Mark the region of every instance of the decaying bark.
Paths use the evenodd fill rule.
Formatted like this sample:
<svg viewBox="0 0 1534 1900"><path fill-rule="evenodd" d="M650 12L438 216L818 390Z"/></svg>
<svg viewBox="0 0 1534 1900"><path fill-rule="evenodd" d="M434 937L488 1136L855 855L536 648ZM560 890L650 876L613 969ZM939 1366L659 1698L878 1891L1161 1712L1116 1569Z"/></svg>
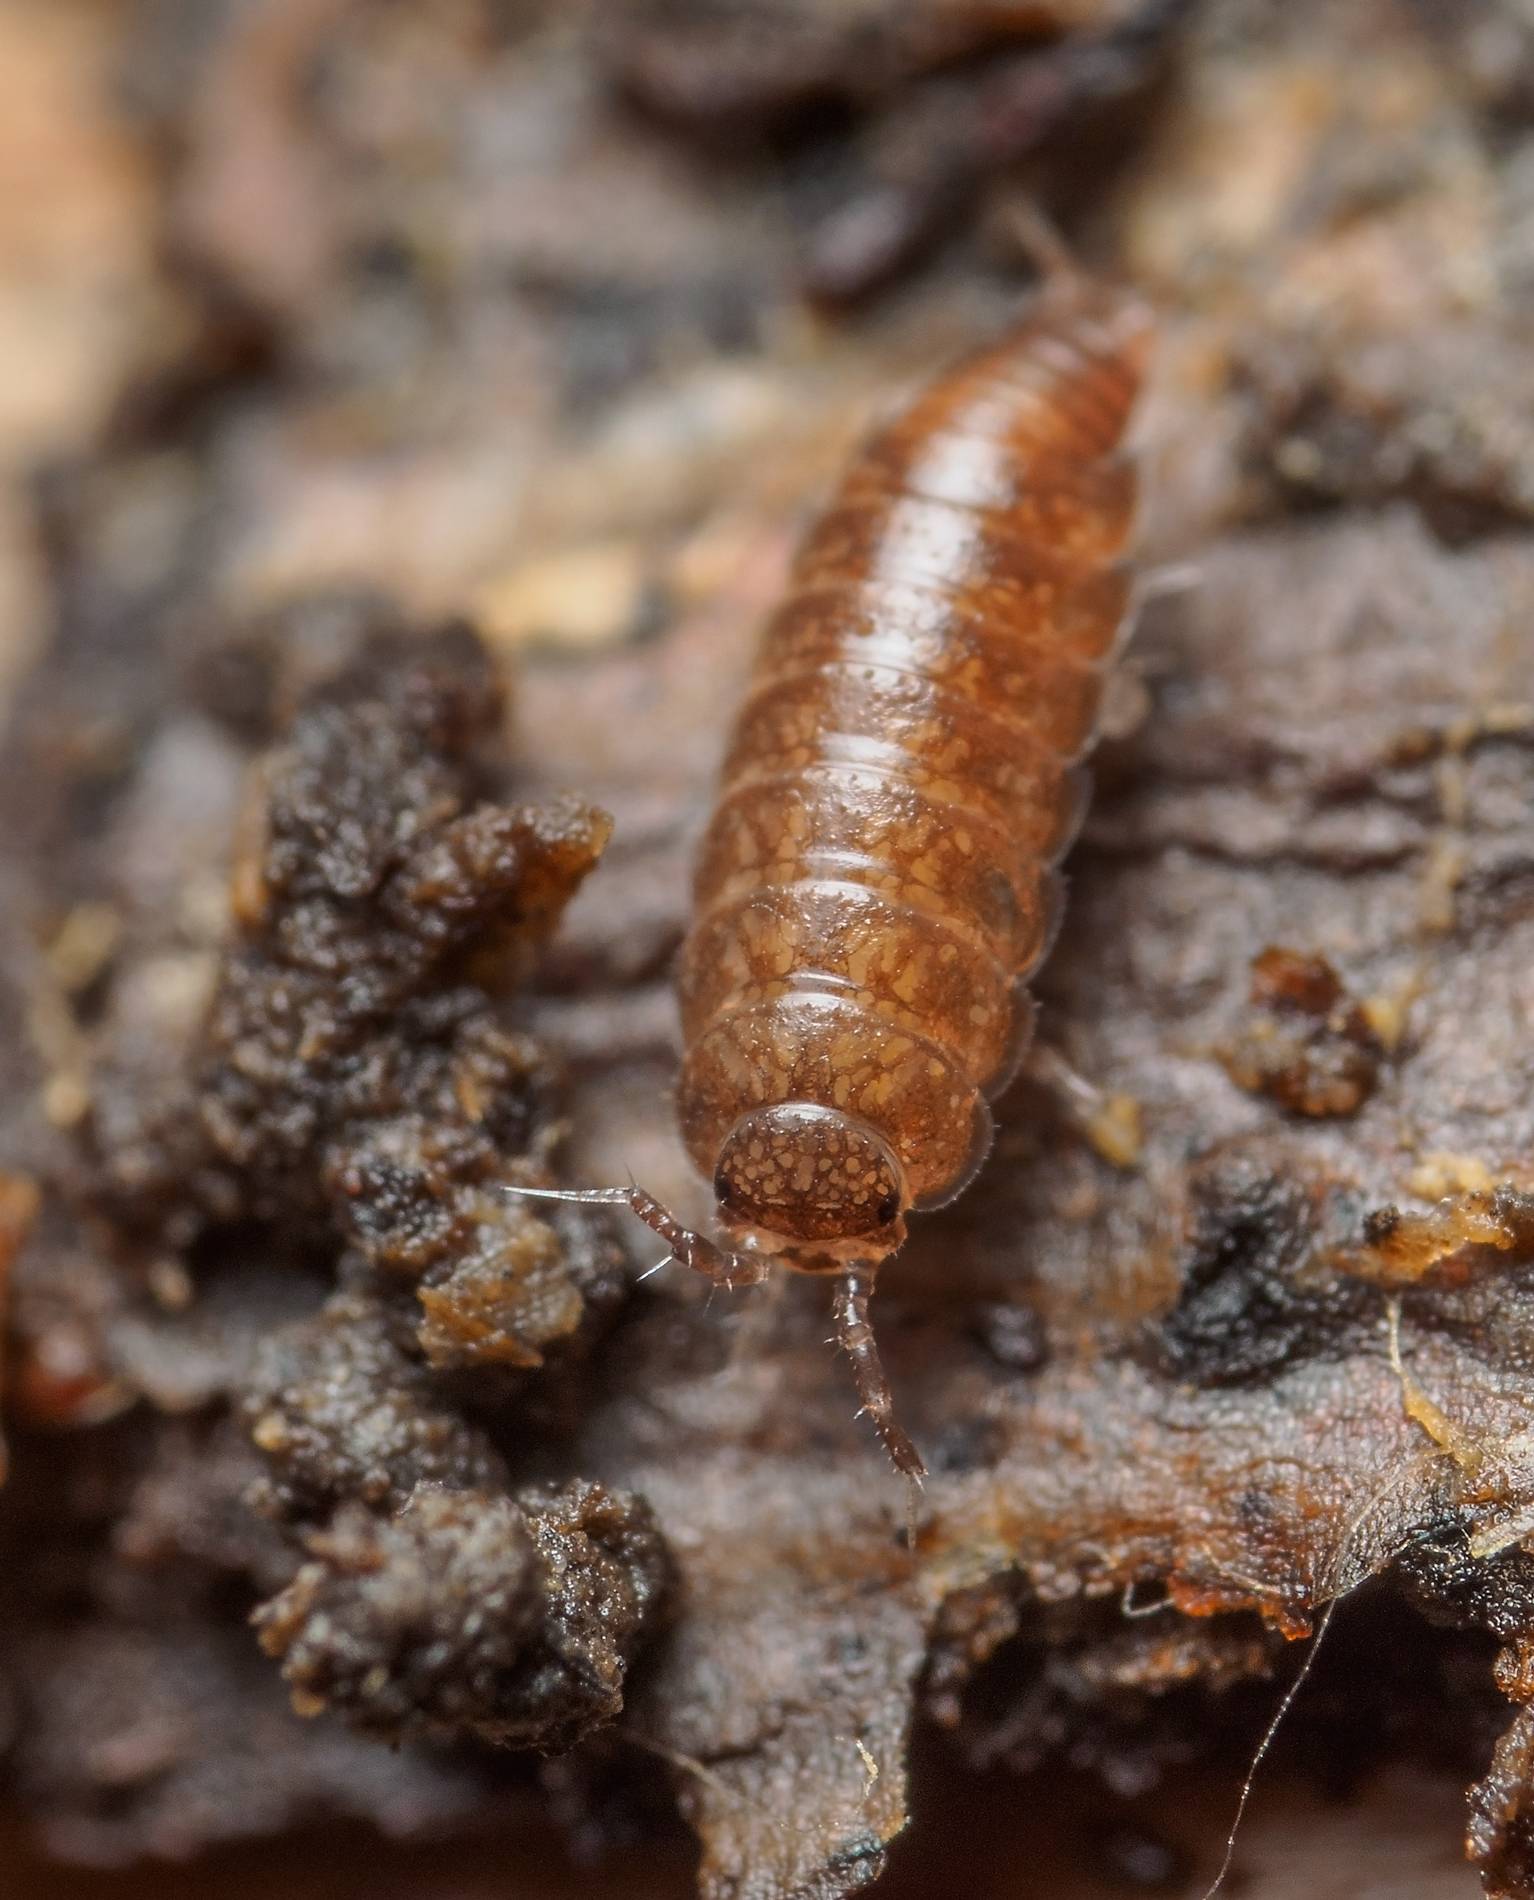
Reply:
<svg viewBox="0 0 1534 1900"><path fill-rule="evenodd" d="M1490 1894L1534 1896L1534 1113L1533 411L1528 404L1531 43L1513 8L1479 0L1456 30L1425 5L846 8L691 0L593 20L583 10L265 0L136 15L117 53L156 179L141 216L159 340L127 350L113 416L32 483L54 632L18 696L0 775L6 1481L0 1496L0 1746L8 1795L59 1856L111 1862L361 1816L397 1834L472 1835L538 1793L584 1841L654 1835L658 1773L701 1840L700 1889L717 1900L848 1893L878 1877L929 1758L1019 1782L1024 1807L1070 1769L1155 1814L1178 1878L1178 1786L1229 1791L1324 1607L1343 1600L1295 1721L1302 1759L1338 1778L1389 1762L1471 1783L1467 1849ZM712 1300L578 1208L536 1218L506 1182L625 1179L702 1212L670 1124L669 961L684 920L686 864L732 702L802 513L873 406L1006 317L1028 280L1012 234L1018 196L1044 196L1094 266L1134 278L1162 307L1165 333L1146 430L1145 560L1160 573L1072 876L1066 928L1039 985L1047 1059L1009 1095L984 1177L918 1230L880 1289L881 1350L932 1473L912 1554L902 1493L853 1411L813 1282ZM804 315L805 234L836 303L900 277L898 294L828 328ZM982 127L941 177L906 169L912 125ZM868 229L894 185L939 220ZM724 167L714 144L735 113L754 138ZM1060 109L1086 72L1092 120Z"/></svg>

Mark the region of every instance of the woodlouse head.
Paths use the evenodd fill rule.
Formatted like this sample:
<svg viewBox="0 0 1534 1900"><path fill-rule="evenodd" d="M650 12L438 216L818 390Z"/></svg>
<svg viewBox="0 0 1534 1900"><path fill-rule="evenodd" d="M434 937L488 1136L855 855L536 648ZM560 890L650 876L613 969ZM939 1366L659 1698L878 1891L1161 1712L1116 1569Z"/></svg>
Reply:
<svg viewBox="0 0 1534 1900"><path fill-rule="evenodd" d="M743 1116L723 1142L715 1167L714 1186L722 1221L733 1230L755 1230L761 1243L793 1250L804 1247L832 1264L841 1257L875 1260L899 1247L905 1235L904 1211L909 1198L903 1168L887 1142L867 1122L807 1101L761 1107Z"/></svg>

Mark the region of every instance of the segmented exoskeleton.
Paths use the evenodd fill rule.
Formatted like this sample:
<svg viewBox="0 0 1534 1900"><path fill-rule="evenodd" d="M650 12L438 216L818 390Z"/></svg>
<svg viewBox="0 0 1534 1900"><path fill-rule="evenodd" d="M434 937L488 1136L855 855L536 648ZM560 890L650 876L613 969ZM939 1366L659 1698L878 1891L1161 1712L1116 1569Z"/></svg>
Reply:
<svg viewBox="0 0 1534 1900"><path fill-rule="evenodd" d="M1068 275L1045 288L1018 329L940 378L865 444L800 550L734 730L697 872L694 915L678 973L685 1049L679 1092L680 1127L695 1163L712 1179L728 1249L690 1235L639 1191L616 1191L692 1265L722 1280L759 1278L771 1257L799 1270L842 1274L837 1320L864 1402L899 1469L919 1476L922 1461L894 1418L866 1315L874 1268L903 1242L908 1212L949 1201L975 1173L991 1141L990 1100L1017 1070L1033 1025L1026 980L1050 946L1061 904L1057 864L1078 826L1106 671L1129 622L1133 587L1121 560L1133 523L1137 482L1122 448L1151 346L1144 306Z"/></svg>

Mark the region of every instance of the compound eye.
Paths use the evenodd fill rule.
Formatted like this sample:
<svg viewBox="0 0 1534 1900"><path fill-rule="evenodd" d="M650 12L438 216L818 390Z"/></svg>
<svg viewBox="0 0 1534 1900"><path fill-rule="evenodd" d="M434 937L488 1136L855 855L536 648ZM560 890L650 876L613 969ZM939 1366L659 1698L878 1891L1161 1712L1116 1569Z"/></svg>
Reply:
<svg viewBox="0 0 1534 1900"><path fill-rule="evenodd" d="M887 1225L895 1221L900 1212L900 1198L898 1192L891 1192L881 1200L876 1211L879 1225Z"/></svg>
<svg viewBox="0 0 1534 1900"><path fill-rule="evenodd" d="M733 1185L723 1168L716 1171L713 1181L713 1189L716 1201L719 1206L727 1210L732 1209L735 1204L735 1194Z"/></svg>

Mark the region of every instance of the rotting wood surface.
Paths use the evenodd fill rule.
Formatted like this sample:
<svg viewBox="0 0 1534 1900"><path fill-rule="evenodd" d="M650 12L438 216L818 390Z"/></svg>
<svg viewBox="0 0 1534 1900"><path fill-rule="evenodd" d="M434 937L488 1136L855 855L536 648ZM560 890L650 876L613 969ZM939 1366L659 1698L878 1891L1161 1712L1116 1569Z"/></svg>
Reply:
<svg viewBox="0 0 1534 1900"><path fill-rule="evenodd" d="M510 23L469 4L436 21L329 0L273 0L228 22L133 28L120 51L162 163L156 214L202 275L164 283L182 322L133 352L111 424L34 485L55 624L0 765L5 836L7 1176L44 1192L10 1276L9 1481L0 1499L9 1790L61 1856L105 1861L278 1832L316 1815L471 1834L534 1787L522 1760L471 1741L526 1722L536 1676L553 1741L578 1720L546 1653L605 1680L623 1714L538 1779L585 1838L663 1827L669 1777L715 1896L836 1895L875 1878L906 1813L912 1719L985 1773L1086 1770L1145 1797L1192 1757L1227 1786L1323 1604L1349 1591L1305 1743L1332 1771L1397 1755L1473 1781L1469 1846L1492 1893L1534 1892L1528 1789L1534 1443L1529 1076L1534 421L1521 388L1530 314L1522 200L1530 60L1510 11L1444 36L1426 7L1204 7L1063 216L1096 263L1134 277L1164 308L1167 338L1147 430L1147 559L1192 565L1150 612L1132 655L1140 713L1103 752L1064 933L1040 984L1042 1039L1071 1070L1018 1085L983 1180L920 1230L881 1290L884 1353L934 1475L914 1568L898 1545L904 1499L851 1413L815 1286L726 1306L670 1275L622 1297L606 1234L532 1223L490 1192L502 1161L694 1199L665 1108L674 1061L666 975L722 730L799 521L869 411L1005 317L1026 273L985 219L856 323L816 328L795 290L800 212L860 183L852 146L776 142L732 170L613 104L613 45L573 14ZM393 1753L329 1715L297 1724L244 1614L277 1597L301 1696L412 1738ZM559 792L614 814L615 832L532 979L523 952L600 846L599 821L527 810ZM1274 950L1331 968L1324 1010L1273 991ZM511 684L508 720L473 642L413 640L466 613ZM474 1647L467 1612L501 1590L518 1644ZM308 1035L281 1034L284 960L304 969ZM551 1485L596 1483L539 1549ZM457 1501L374 1529L421 1482ZM319 1604L353 1644L349 1675L304 1609ZM896 124L898 71L857 122ZM607 1604L622 1638L604 1648L580 1612ZM418 1606L450 1665L423 1675Z"/></svg>

